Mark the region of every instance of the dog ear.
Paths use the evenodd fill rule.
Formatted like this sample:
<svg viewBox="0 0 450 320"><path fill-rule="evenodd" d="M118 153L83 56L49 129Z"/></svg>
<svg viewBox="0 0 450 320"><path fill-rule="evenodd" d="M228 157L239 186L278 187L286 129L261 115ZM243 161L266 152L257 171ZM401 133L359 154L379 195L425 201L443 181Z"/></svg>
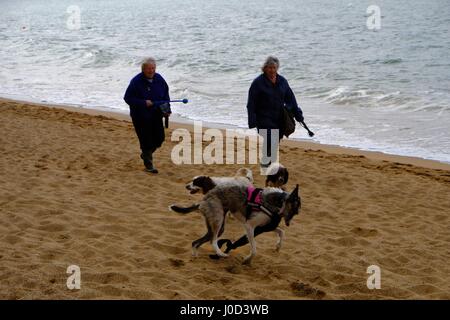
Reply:
<svg viewBox="0 0 450 320"><path fill-rule="evenodd" d="M209 176L204 176L202 180L201 185L204 194L205 194L215 187L216 185L213 181Z"/></svg>
<svg viewBox="0 0 450 320"><path fill-rule="evenodd" d="M296 186L293 191L289 194L289 198L298 198L299 185L297 183Z"/></svg>
<svg viewBox="0 0 450 320"><path fill-rule="evenodd" d="M200 187L202 187L203 182L206 176L201 175L203 176L198 176L194 177L194 179L192 181L193 185Z"/></svg>

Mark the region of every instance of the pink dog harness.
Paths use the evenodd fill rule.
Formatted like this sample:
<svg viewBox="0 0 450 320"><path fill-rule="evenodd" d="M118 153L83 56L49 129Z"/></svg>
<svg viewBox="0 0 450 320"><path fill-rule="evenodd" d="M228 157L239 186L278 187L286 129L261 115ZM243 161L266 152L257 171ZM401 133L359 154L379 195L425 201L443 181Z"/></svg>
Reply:
<svg viewBox="0 0 450 320"><path fill-rule="evenodd" d="M247 200L248 204L253 205L258 205L260 206L262 204L262 200L261 196L262 190L261 188L255 188L255 187L251 185L247 187Z"/></svg>
<svg viewBox="0 0 450 320"><path fill-rule="evenodd" d="M263 189L259 188L255 188L255 187L251 185L247 187L247 206L246 215L248 220L250 216L253 211L259 211L263 212L267 215L272 219L278 215L271 211L263 205L262 197L262 193Z"/></svg>

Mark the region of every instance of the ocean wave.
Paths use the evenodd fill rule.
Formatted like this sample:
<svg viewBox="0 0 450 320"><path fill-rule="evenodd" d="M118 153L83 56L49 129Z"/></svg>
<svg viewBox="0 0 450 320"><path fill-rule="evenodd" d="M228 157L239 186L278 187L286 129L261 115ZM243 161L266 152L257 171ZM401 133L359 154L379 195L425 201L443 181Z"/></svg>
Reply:
<svg viewBox="0 0 450 320"><path fill-rule="evenodd" d="M394 64L398 64L403 62L404 60L401 58L389 58L385 59L380 59L366 60L362 61L362 64L365 65L370 65L383 64L387 65Z"/></svg>
<svg viewBox="0 0 450 320"><path fill-rule="evenodd" d="M115 58L114 53L108 50L102 49L92 49L85 52L82 57L83 61L81 64L81 68L104 68L113 65Z"/></svg>
<svg viewBox="0 0 450 320"><path fill-rule="evenodd" d="M360 107L379 108L386 108L395 111L401 110L408 111L445 112L450 111L450 105L446 105L441 103L435 103L418 98L420 97L409 96L399 91L385 92L378 90L356 88L352 88L349 86L341 86L331 89L319 88L315 90L313 89L309 89L305 91L305 96L309 98L318 99L325 102L337 105L352 105Z"/></svg>
<svg viewBox="0 0 450 320"><path fill-rule="evenodd" d="M403 59L399 58L395 58L391 59L386 59L381 62L384 64L395 64L403 62Z"/></svg>
<svg viewBox="0 0 450 320"><path fill-rule="evenodd" d="M341 104L355 104L363 102L367 103L377 95L383 94L381 92L371 91L367 89L353 89L348 86L339 86L339 87L331 89L327 91L322 91L316 94L310 94L309 97L312 98L320 98L327 102L340 105Z"/></svg>

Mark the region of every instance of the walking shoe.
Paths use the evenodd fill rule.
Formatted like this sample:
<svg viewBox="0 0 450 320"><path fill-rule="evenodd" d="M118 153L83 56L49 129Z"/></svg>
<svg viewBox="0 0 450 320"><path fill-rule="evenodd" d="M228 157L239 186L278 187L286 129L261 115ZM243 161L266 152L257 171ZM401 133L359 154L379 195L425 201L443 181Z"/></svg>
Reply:
<svg viewBox="0 0 450 320"><path fill-rule="evenodd" d="M153 165L153 161L152 152L145 152L141 153L141 159L143 160L145 168L146 168L145 171L147 172L154 173L158 173L158 171Z"/></svg>
<svg viewBox="0 0 450 320"><path fill-rule="evenodd" d="M150 168L146 167L145 171L148 172L156 174L158 173L158 170L156 168L152 167Z"/></svg>

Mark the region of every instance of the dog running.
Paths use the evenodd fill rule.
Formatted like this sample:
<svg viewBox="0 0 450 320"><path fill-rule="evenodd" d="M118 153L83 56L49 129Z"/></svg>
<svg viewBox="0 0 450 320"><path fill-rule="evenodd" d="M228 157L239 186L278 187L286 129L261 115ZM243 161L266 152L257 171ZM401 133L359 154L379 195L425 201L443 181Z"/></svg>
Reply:
<svg viewBox="0 0 450 320"><path fill-rule="evenodd" d="M289 193L279 188L269 187L262 189L255 189L248 178L233 178L222 184L223 180L215 180L222 182L216 185L213 178L203 176L201 180L202 187L198 187L198 183L193 182L200 177L193 178L192 185L188 184L187 189L190 190L195 185L197 192L201 190L206 191L203 200L198 204L193 205L189 207L181 207L173 205L169 208L174 211L185 214L199 209L204 216L207 228L207 233L202 237L194 241L192 244L193 255L196 256L198 248L204 243L210 241L218 257L227 257L226 253L222 252L218 244L218 238L223 233L225 225L225 215L229 211L244 225L246 232L246 236L251 246L251 253L244 259L244 263L249 264L256 253L256 244L254 238L256 228L269 225L274 220L277 227L271 229L277 233L279 237L277 245L277 249L281 248L284 232L277 226L283 217L285 224L289 226L291 219L298 214L301 207L301 202L298 185ZM252 206L248 204L251 199L256 200Z"/></svg>

